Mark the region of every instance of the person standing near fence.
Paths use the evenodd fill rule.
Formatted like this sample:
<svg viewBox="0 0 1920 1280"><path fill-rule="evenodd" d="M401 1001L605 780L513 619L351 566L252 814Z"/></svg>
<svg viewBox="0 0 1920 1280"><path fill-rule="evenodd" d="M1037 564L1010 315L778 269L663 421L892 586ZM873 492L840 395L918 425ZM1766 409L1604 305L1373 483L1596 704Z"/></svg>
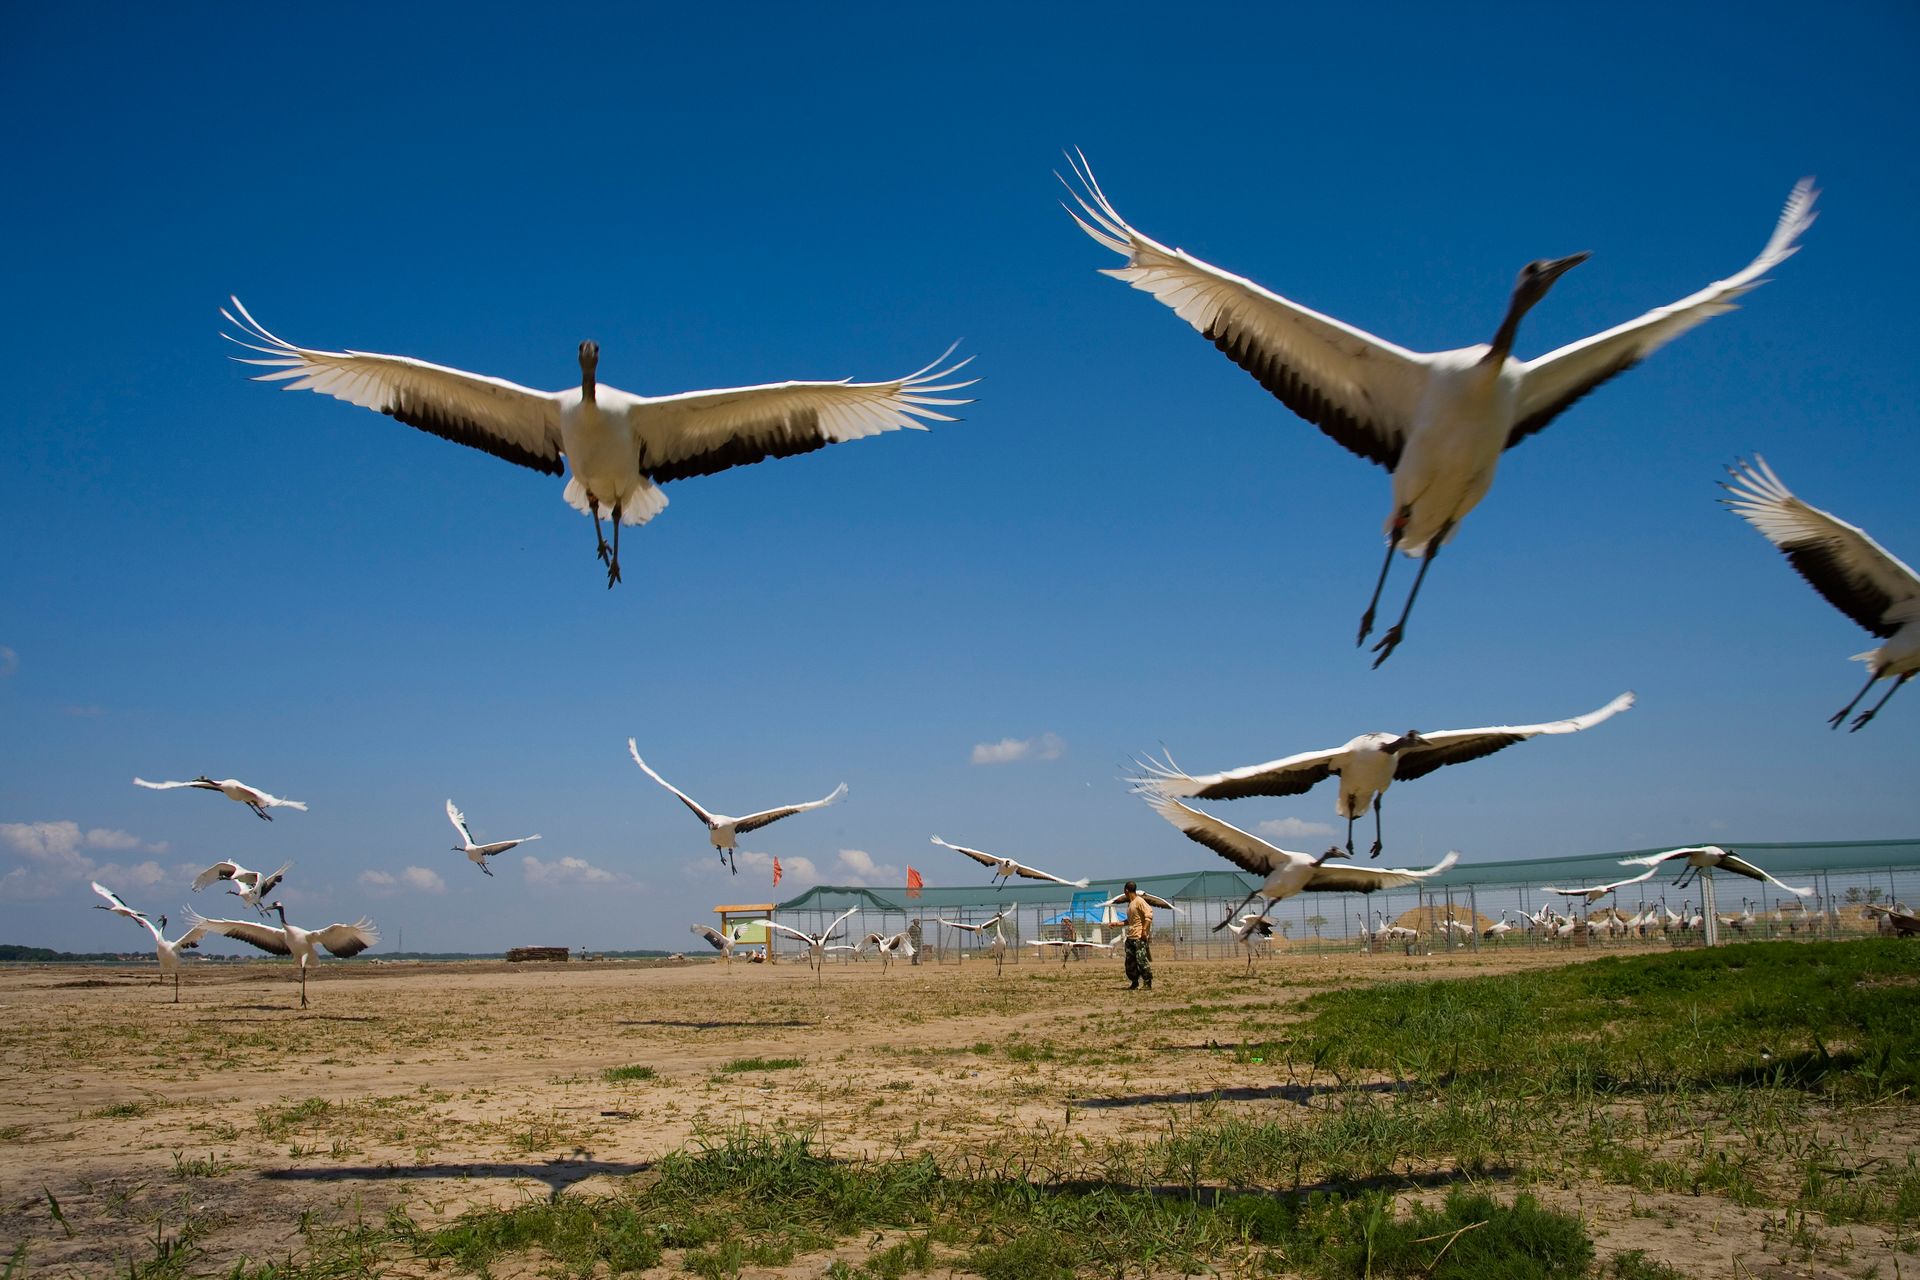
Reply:
<svg viewBox="0 0 1920 1280"><path fill-rule="evenodd" d="M1127 906L1124 953L1126 975L1129 981L1129 989L1137 989L1143 985L1150 991L1153 981L1150 944L1151 940L1153 909L1144 896L1138 893L1136 882L1128 881L1123 888Z"/></svg>

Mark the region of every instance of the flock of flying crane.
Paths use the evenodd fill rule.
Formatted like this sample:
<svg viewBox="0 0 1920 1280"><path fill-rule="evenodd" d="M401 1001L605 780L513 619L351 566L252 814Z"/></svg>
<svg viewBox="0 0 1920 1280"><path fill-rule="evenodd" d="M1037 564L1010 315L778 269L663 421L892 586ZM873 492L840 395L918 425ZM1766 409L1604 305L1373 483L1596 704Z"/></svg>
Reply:
<svg viewBox="0 0 1920 1280"><path fill-rule="evenodd" d="M1159 299L1301 418L1392 477L1384 562L1358 627L1357 646L1368 640L1396 553L1421 561L1398 617L1373 644L1376 668L1398 648L1432 562L1490 488L1501 454L1550 424L1575 402L1683 333L1730 310L1793 253L1815 218L1812 180L1795 186L1764 248L1745 268L1678 301L1529 361L1512 355L1521 320L1587 253L1527 263L1490 342L1443 352L1412 352L1154 240L1125 222L1076 152L1067 212L1088 236L1126 261L1103 272ZM599 384L597 342L579 343L580 383L552 393L404 356L301 348L268 332L235 297L225 315L261 380L325 394L536 471L570 475L563 499L592 518L609 589L620 580L620 528L645 523L668 505L662 484L953 418L943 410L971 402L947 395L970 386L951 349L917 372L887 382L797 381L652 397ZM1633 706L1630 692L1589 714L1549 723L1430 733L1365 733L1341 746L1202 776L1185 775L1169 759L1143 762L1134 790L1182 833L1263 880L1240 906L1265 898L1263 910L1221 922L1244 941L1265 934L1271 905L1300 891L1372 891L1441 874L1458 856L1422 871L1326 865L1353 856L1353 823L1372 808L1379 856L1381 800L1387 787L1534 737L1579 732ZM1920 668L1920 576L1855 526L1800 501L1758 456L1731 468L1725 503L1769 540L1823 597L1885 643L1860 655L1869 679L1830 722L1837 729L1883 678L1889 689L1851 722L1860 730ZM1181 802L1300 794L1335 774L1347 842L1316 856L1290 852ZM112 906L153 931L163 968L177 975L178 953L213 931L301 960L302 985L315 944L351 956L378 940L369 921L307 933L282 920L281 928L193 916L190 933L170 944L148 919L96 885ZM738 836L840 799L844 784L823 799L735 817L710 812L655 772L628 741L634 763L698 816L730 869ZM305 808L236 781L139 783L142 787L216 789L271 821L271 807ZM1667 859L1773 880L1729 851L1705 845L1652 856L1642 881ZM995 880L1018 876L1084 886L1013 860L933 839L993 869ZM446 804L466 856L490 876L486 859L537 836L477 845L459 809ZM819 936L764 922L807 943L810 962L823 961L842 918ZM912 954L906 934L865 940L887 957ZM940 921L1005 946L1002 915L978 927ZM725 957L740 936L694 926ZM278 875L247 885L238 867L223 877L260 896ZM1559 892L1604 893L1619 885Z"/></svg>

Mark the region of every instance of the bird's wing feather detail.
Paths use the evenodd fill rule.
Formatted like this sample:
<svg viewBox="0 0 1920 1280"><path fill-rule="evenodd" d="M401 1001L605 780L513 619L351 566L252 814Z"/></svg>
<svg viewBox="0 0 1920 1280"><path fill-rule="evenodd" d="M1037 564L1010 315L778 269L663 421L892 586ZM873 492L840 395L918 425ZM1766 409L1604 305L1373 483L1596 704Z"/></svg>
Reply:
<svg viewBox="0 0 1920 1280"><path fill-rule="evenodd" d="M406 357L354 351L334 352L296 347L265 330L236 299L221 314L246 336L230 339L264 358L239 358L241 363L271 369L254 380L282 382L288 390L311 390L391 416L402 423L546 474L559 475L563 470L558 396L500 379L466 372Z"/></svg>
<svg viewBox="0 0 1920 1280"><path fill-rule="evenodd" d="M1188 776L1173 766L1170 757L1164 762L1149 758L1139 761L1145 775L1133 780L1136 787L1170 796L1209 799L1234 799L1252 796L1286 796L1303 794L1332 774L1331 764L1341 751L1337 749L1310 752L1208 775Z"/></svg>
<svg viewBox="0 0 1920 1280"><path fill-rule="evenodd" d="M706 810L690 797L658 774L639 756L635 739L629 738L630 754L638 766L651 778L672 793L704 823L711 828L716 824L716 817Z"/></svg>
<svg viewBox="0 0 1920 1280"><path fill-rule="evenodd" d="M191 781L179 781L151 782L135 776L133 780L135 785L150 789L172 789L194 787L200 785Z"/></svg>
<svg viewBox="0 0 1920 1280"><path fill-rule="evenodd" d="M1152 295L1175 312L1287 406L1345 448L1390 470L1396 467L1427 376L1422 357L1156 241L1129 225L1106 198L1081 155L1067 157L1081 189L1062 179L1080 211L1067 207L1078 226L1097 242L1128 259L1128 266L1102 272Z"/></svg>
<svg viewBox="0 0 1920 1280"><path fill-rule="evenodd" d="M1720 868L1751 878L1771 883L1780 888L1803 898L1812 896L1815 891L1812 887L1796 887L1788 885L1774 877L1763 869L1739 856L1729 853L1720 860Z"/></svg>
<svg viewBox="0 0 1920 1280"><path fill-rule="evenodd" d="M335 956L346 958L357 955L378 943L380 936L374 924L369 918L364 917L352 924L334 923L312 934L315 941Z"/></svg>
<svg viewBox="0 0 1920 1280"><path fill-rule="evenodd" d="M1342 864L1322 863L1305 886L1305 891L1353 891L1369 893L1381 888L1400 887L1443 873L1457 863L1459 854L1451 850L1438 864L1424 870L1374 868Z"/></svg>
<svg viewBox="0 0 1920 1280"><path fill-rule="evenodd" d="M236 864L229 861L222 861L214 864L203 871L196 877L191 886L194 891L199 891L218 881L232 879L241 872L241 868Z"/></svg>
<svg viewBox="0 0 1920 1280"><path fill-rule="evenodd" d="M1015 862L1014 867L1015 874L1021 877L1057 883L1073 887L1084 888L1090 884L1090 879L1070 880Z"/></svg>
<svg viewBox="0 0 1920 1280"><path fill-rule="evenodd" d="M760 828L785 817L827 806L835 802L846 794L846 784L842 783L831 793L820 800L782 807L749 815L736 820L734 825L737 832L744 834Z"/></svg>
<svg viewBox="0 0 1920 1280"><path fill-rule="evenodd" d="M1742 270L1668 306L1660 307L1626 323L1524 363L1515 423L1506 440L1507 449L1551 423L1562 411L1609 379L1626 370L1663 345L1709 319L1735 309L1737 299L1765 282L1766 273L1798 251L1798 240L1817 217L1812 208L1818 194L1809 177L1797 184L1787 199L1772 235L1760 254Z"/></svg>
<svg viewBox="0 0 1920 1280"><path fill-rule="evenodd" d="M1637 697L1631 692L1621 694L1603 707L1583 715L1546 723L1517 726L1495 726L1477 729L1442 731L1422 735L1426 743L1406 748L1397 757L1394 778L1401 781L1416 779L1445 766L1480 758L1532 737L1572 733L1592 727L1633 706Z"/></svg>
<svg viewBox="0 0 1920 1280"><path fill-rule="evenodd" d="M909 376L888 382L856 383L851 381L793 382L694 392L662 397L637 397L628 409L628 422L640 450L640 471L657 484L718 472L729 468L810 452L829 445L902 429L926 430L925 423L957 420L940 409L971 403L939 394L972 386L974 380L952 380L971 359L948 365L951 348L936 361Z"/></svg>
<svg viewBox="0 0 1920 1280"><path fill-rule="evenodd" d="M292 954L283 929L250 921L205 918L189 910L188 922L196 930L215 933L245 942L267 953L284 956Z"/></svg>
<svg viewBox="0 0 1920 1280"><path fill-rule="evenodd" d="M470 846L474 843L464 815L455 805L452 799L447 799L446 806L448 817L465 842Z"/></svg>
<svg viewBox="0 0 1920 1280"><path fill-rule="evenodd" d="M1196 810L1171 797L1148 793L1147 801L1153 809L1190 839L1212 850L1246 871L1264 877L1286 860L1283 851L1270 843L1214 817Z"/></svg>
<svg viewBox="0 0 1920 1280"><path fill-rule="evenodd" d="M1912 618L1920 596L1920 575L1855 526L1796 498L1760 456L1750 464L1742 462L1730 470L1735 482L1723 485L1732 496L1722 500L1785 554L1796 571L1830 603L1872 634L1886 639Z"/></svg>
<svg viewBox="0 0 1920 1280"><path fill-rule="evenodd" d="M993 855L976 849L955 845L945 841L937 836L933 836L930 841L935 844L963 854L981 864L996 868L1001 860Z"/></svg>

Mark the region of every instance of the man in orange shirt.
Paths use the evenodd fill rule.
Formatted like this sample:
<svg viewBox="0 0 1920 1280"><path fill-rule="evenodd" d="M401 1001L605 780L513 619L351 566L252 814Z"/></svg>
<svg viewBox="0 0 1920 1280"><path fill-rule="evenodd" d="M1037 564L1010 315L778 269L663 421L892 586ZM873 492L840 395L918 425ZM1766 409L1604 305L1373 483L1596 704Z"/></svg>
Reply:
<svg viewBox="0 0 1920 1280"><path fill-rule="evenodd" d="M1137 890L1137 883L1128 880L1123 888L1127 904L1124 951L1125 967L1130 989L1136 989L1143 985L1150 990L1153 982L1150 946L1152 928L1153 908Z"/></svg>

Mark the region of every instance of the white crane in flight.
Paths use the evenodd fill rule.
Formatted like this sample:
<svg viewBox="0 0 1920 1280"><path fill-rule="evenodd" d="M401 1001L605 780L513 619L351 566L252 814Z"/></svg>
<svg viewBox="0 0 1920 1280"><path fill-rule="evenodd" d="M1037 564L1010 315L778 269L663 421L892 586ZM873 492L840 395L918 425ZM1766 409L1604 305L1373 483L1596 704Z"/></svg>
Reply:
<svg viewBox="0 0 1920 1280"><path fill-rule="evenodd" d="M197 925L176 939L169 942L163 934L168 922L164 914L160 916L157 925L144 914L131 908L117 895L97 882L92 882L91 888L111 905L93 907L135 920L147 930L153 939L163 983L168 976L173 979L174 1003L180 1002L181 953L196 948L207 930Z"/></svg>
<svg viewBox="0 0 1920 1280"><path fill-rule="evenodd" d="M526 837L478 844L473 839L465 816L449 798L446 802L447 816L461 837L463 844L452 847L454 851L462 852L490 878L493 874L486 860L521 844L542 839L538 834Z"/></svg>
<svg viewBox="0 0 1920 1280"><path fill-rule="evenodd" d="M563 474L563 461L573 469L563 500L594 519L599 559L606 564L609 589L620 580L619 543L621 525L642 525L668 505L661 484L905 428L925 430L925 423L955 421L939 409L970 403L940 396L973 384L951 379L969 361L943 366L953 349L915 373L886 382L819 381L789 382L658 396L637 395L597 383L598 343L579 343L580 384L553 393L404 356L301 348L266 331L236 299L221 313L243 336L222 335L260 356L237 360L269 370L254 380L283 383L287 390L310 390L383 413L407 425L549 475ZM601 524L603 511L611 517L614 541L607 543Z"/></svg>
<svg viewBox="0 0 1920 1280"><path fill-rule="evenodd" d="M1375 645L1376 667L1394 652L1430 565L1463 519L1489 491L1502 453L1543 428L1575 402L1681 334L1730 309L1797 249L1797 241L1813 221L1816 192L1809 178L1794 188L1767 244L1747 267L1668 306L1528 361L1512 355L1520 321L1564 274L1591 256L1586 252L1530 262L1521 271L1491 342L1443 352L1415 352L1313 310L1147 236L1125 222L1097 184L1083 156L1068 157L1081 188L1067 186L1080 211L1067 210L1090 237L1127 260L1125 266L1104 271L1166 304L1289 408L1347 449L1391 472L1393 497L1385 527L1386 555L1356 641L1365 642L1396 550L1422 562L1400 617Z"/></svg>
<svg viewBox="0 0 1920 1280"><path fill-rule="evenodd" d="M151 782L138 777L133 779L135 785L154 790L192 788L219 792L230 799L248 805L262 820L273 821L266 809L280 807L304 811L308 808L306 803L277 797L235 779L215 780L203 775L187 781Z"/></svg>
<svg viewBox="0 0 1920 1280"><path fill-rule="evenodd" d="M677 797L709 830L711 844L719 851L723 863L737 875L732 855L739 835L749 833L786 817L831 805L847 793L846 783L842 783L831 793L820 800L784 806L736 818L711 812L655 772L639 755L635 738L628 740L630 754L640 769L661 786Z"/></svg>

